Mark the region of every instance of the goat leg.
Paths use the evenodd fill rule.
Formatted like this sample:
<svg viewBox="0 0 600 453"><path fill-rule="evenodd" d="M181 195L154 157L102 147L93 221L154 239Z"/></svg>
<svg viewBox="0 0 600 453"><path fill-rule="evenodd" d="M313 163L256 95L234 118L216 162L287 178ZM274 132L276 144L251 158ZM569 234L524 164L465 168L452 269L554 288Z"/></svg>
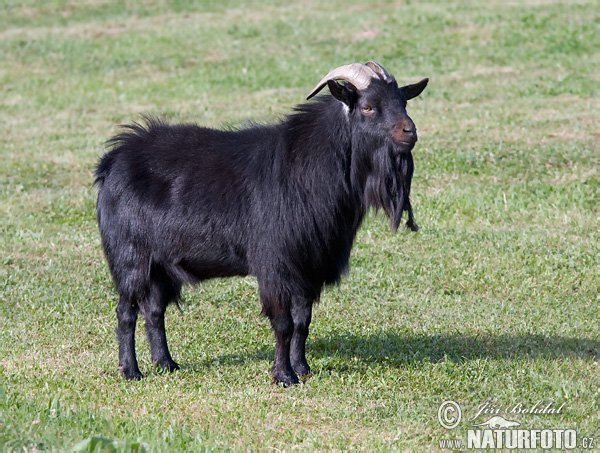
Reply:
<svg viewBox="0 0 600 453"><path fill-rule="evenodd" d="M136 324L139 308L137 302L133 301L126 297L121 296L116 310L118 322L116 333L119 344L119 367L124 376L128 380L141 380L143 376L139 369L135 351L135 332Z"/></svg>
<svg viewBox="0 0 600 453"><path fill-rule="evenodd" d="M305 356L305 344L308 336L312 313L312 300L301 298L294 298L292 302L291 312L294 328L291 344L290 359L292 367L298 376L303 376L309 375L311 371Z"/></svg>
<svg viewBox="0 0 600 453"><path fill-rule="evenodd" d="M152 362L161 368L170 372L180 369L179 365L173 360L170 354L167 343L164 317L168 301L163 299L154 292L141 308L144 315L147 336L150 348Z"/></svg>
<svg viewBox="0 0 600 453"><path fill-rule="evenodd" d="M275 350L275 357L272 369L272 377L274 382L286 385L291 385L298 384L299 380L290 362L290 350L291 342L294 331L294 325L288 304L280 303L277 298L265 297L261 297L261 301L263 306L263 312L269 317L276 341Z"/></svg>

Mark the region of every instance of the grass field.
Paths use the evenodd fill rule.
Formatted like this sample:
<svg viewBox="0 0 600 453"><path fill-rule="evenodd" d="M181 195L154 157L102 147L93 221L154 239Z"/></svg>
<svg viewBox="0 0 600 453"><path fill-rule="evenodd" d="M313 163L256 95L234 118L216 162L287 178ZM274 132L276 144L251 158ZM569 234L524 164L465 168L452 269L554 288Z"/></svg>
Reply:
<svg viewBox="0 0 600 453"><path fill-rule="evenodd" d="M537 401L564 407L559 414L502 414L527 429L574 429L600 446L600 199L600 8L597 1L497 0L330 2L255 0L243 7L231 0L194 2L88 0L0 1L0 450L30 451L71 449L93 451L236 449L438 449L440 440L466 438L480 405L533 407ZM167 376L152 366L140 322L137 348L144 381L124 382L117 369L115 294L101 250L94 209L93 167L119 124L150 114L217 127L239 126L246 120L275 121L303 99L330 67L371 59L381 62L402 84L432 78L424 94L409 104L409 113L419 128L412 196L419 233L390 233L385 217L370 215L359 232L351 260L351 272L340 286L326 289L314 317L307 351L314 375L298 387L284 388L271 384L269 373L275 345L267 320L261 317L255 279L216 280L186 290L181 312L171 307L166 318L171 350L183 369ZM443 429L436 416L443 400L457 401L464 417L455 430Z"/></svg>

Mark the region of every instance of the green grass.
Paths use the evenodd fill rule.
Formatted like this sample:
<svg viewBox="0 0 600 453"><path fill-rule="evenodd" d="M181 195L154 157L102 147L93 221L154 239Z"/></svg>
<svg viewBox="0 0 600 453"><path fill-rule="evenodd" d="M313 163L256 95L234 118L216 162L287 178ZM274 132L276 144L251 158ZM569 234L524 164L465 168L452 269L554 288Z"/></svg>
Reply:
<svg viewBox="0 0 600 453"><path fill-rule="evenodd" d="M541 400L567 403L562 414L512 416L526 428L578 429L580 436L595 436L600 447L600 235L599 231L600 143L600 10L596 1L527 0L519 2L471 0L409 2L283 2L274 0L177 2L0 0L0 450L198 450L202 448L265 449L437 449L439 439L463 438L478 405L488 401L502 407ZM160 374L151 363L140 322L138 340L140 367L148 377L139 383L124 382L118 373L114 310L116 298L102 253L94 213L93 167L119 123L137 120L142 112L216 127L242 124L243 120L275 121L303 99L330 67L370 59L378 60L404 84L429 76L432 82L422 96L408 105L421 137L414 154L413 206L420 232L391 234L384 216L369 216L357 237L348 277L337 287L326 290L315 313L307 351L314 376L293 389L271 385L269 373L275 344L266 319L261 317L254 278L215 280L186 291L182 311L170 308L167 319L171 351L183 369L171 375ZM461 403L465 417L457 430L447 431L437 421L438 406L447 398Z"/></svg>

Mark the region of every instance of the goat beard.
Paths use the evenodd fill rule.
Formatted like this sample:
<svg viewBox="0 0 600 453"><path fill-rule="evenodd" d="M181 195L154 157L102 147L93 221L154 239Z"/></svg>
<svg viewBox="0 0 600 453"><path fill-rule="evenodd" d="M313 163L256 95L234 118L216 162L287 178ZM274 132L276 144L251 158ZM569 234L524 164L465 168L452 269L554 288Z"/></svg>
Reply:
<svg viewBox="0 0 600 453"><path fill-rule="evenodd" d="M391 144L387 146L381 148L372 155L372 170L367 178L365 188L365 199L367 207L373 207L377 210L383 209L390 220L390 228L395 232L401 223L403 212L406 211L408 215L406 226L416 232L418 228L413 219L413 215L409 197L412 177L414 169L414 164L411 152L400 149Z"/></svg>

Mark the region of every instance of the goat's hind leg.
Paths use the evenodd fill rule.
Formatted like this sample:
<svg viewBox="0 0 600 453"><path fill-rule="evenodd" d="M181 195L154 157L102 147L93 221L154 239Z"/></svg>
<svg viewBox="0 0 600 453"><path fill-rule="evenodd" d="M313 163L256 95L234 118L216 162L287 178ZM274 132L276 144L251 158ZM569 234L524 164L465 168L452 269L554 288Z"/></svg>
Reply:
<svg viewBox="0 0 600 453"><path fill-rule="evenodd" d="M144 316L147 336L150 348L151 359L157 366L170 372L174 371L180 368L178 364L173 360L170 354L167 343L165 327L165 315L166 309L169 303L177 298L179 294L180 287L165 279L161 281L154 281L149 295L141 306L141 310Z"/></svg>
<svg viewBox="0 0 600 453"><path fill-rule="evenodd" d="M143 378L138 366L135 350L135 331L137 318L139 310L138 303L131 298L121 295L116 309L118 324L116 329L116 333L119 344L119 366L124 376L128 380L138 380Z"/></svg>

